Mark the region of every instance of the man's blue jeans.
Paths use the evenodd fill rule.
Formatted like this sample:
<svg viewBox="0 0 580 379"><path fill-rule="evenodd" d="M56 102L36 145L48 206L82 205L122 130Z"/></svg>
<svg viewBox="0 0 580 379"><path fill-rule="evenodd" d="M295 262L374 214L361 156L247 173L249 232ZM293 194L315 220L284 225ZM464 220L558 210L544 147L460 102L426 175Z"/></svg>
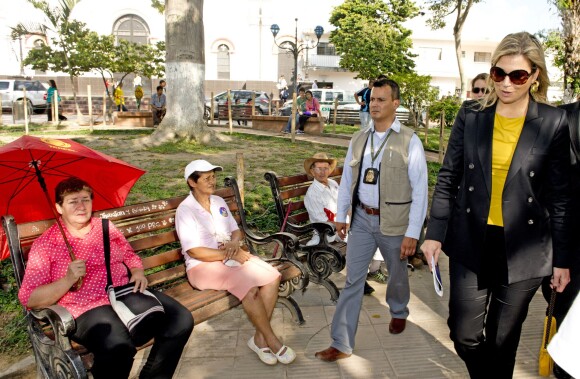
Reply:
<svg viewBox="0 0 580 379"><path fill-rule="evenodd" d="M289 133L291 132L292 116L293 115L290 115L286 126L284 130L284 131ZM296 124L296 129L298 128L299 120L299 115L300 114L296 113L296 121L295 126Z"/></svg>
<svg viewBox="0 0 580 379"><path fill-rule="evenodd" d="M366 128L369 126L370 120L370 113L368 112L359 111L359 115L361 122L361 130Z"/></svg>

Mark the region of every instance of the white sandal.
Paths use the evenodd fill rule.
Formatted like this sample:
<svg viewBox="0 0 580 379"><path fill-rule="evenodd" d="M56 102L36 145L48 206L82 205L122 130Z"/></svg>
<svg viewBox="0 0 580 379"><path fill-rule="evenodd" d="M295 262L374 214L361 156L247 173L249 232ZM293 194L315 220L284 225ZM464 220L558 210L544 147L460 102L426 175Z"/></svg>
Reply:
<svg viewBox="0 0 580 379"><path fill-rule="evenodd" d="M279 359L274 355L269 347L259 348L255 343L253 335L248 341L247 344L250 349L256 353L262 362L268 365L275 365Z"/></svg>
<svg viewBox="0 0 580 379"><path fill-rule="evenodd" d="M283 364L288 364L292 363L295 359L296 355L293 349L290 348L285 345L283 345L280 350L276 353L274 354L278 361ZM283 353L280 353L285 349L287 350Z"/></svg>

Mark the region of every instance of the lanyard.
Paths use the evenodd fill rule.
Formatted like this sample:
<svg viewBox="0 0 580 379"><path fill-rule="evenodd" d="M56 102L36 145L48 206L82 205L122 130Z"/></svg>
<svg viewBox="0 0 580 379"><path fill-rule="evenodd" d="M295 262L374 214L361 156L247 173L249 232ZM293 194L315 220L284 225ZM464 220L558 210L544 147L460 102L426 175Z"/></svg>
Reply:
<svg viewBox="0 0 580 379"><path fill-rule="evenodd" d="M375 155L374 146L374 132L375 134L374 130L371 135L371 167L374 167L374 162L382 150L390 136L392 131L392 129L388 129L390 130L387 133L387 135L379 147L379 148Z"/></svg>

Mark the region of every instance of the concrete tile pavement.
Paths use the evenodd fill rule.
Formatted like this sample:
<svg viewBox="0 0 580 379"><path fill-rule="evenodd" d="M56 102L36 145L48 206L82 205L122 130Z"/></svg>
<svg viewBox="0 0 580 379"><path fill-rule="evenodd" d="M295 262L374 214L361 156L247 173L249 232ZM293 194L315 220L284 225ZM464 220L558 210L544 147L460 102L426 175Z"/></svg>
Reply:
<svg viewBox="0 0 580 379"><path fill-rule="evenodd" d="M389 378L467 378L468 374L462 361L456 354L449 338L446 322L448 311L448 291L440 298L434 293L431 275L427 267L410 272L411 291L410 310L406 331L399 335L393 335L388 332L390 317L385 300L386 285L370 282L376 291L373 295L364 297L358 328L355 349L352 357L333 363L326 363L314 358L314 353L330 345L330 325L335 308L327 292L323 287L311 284L306 292L295 294L295 298L302 308L306 322L300 326L293 323L289 312L280 306L275 309L272 322L275 331L282 341L297 352L297 360L289 365L266 366L245 344L253 332L253 328L240 307L234 309L196 326L182 357L175 378L252 378L315 378L319 379L336 378L344 379ZM514 378L537 378L537 358L540 345L546 303L539 291L533 299L523 330L516 360ZM440 263L445 289L448 290L448 258L443 256ZM132 374L136 376L148 353L148 349L138 353ZM331 276L339 288L344 287L345 271Z"/></svg>

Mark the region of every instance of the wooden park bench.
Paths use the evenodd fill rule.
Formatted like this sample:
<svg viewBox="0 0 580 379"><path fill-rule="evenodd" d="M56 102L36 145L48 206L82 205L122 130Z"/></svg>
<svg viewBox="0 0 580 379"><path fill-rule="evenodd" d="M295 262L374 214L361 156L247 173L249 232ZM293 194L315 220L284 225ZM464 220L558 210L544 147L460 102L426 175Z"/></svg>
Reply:
<svg viewBox="0 0 580 379"><path fill-rule="evenodd" d="M130 242L132 247L142 258L149 286L175 298L192 312L196 325L239 305L240 301L234 296L225 291L195 289L188 283L182 254L174 223L175 210L186 196L154 201L94 212L94 216L111 219ZM38 376L45 378L87 378L93 361L93 355L82 346L71 341L68 337L75 331L75 322L70 313L57 304L42 310L25 310L25 317L37 364ZM282 273L278 302L289 309L295 322L302 324L304 320L299 306L292 297L292 292L307 287L309 278L308 272L298 260L295 250L298 244L297 238L289 233L278 233L260 238L248 229L236 180L228 177L225 181L226 187L216 191L216 195L224 198L245 236L245 242L254 254L256 246L278 243L281 248L281 258L266 260ZM54 219L17 225L12 216L3 216L3 226L6 232L18 288L22 282L29 250L34 240L53 224ZM140 349L150 345L151 341Z"/></svg>
<svg viewBox="0 0 580 379"><path fill-rule="evenodd" d="M113 124L116 126L120 126L127 127L125 126L142 127L153 127L153 116L151 111L128 111L124 112L115 111L113 114Z"/></svg>
<svg viewBox="0 0 580 379"><path fill-rule="evenodd" d="M340 109L340 108L336 110L336 118L335 115L334 110L330 110L330 117L329 115L330 120L333 124L350 125L360 125L360 118L358 110L346 109Z"/></svg>
<svg viewBox="0 0 580 379"><path fill-rule="evenodd" d="M233 104L231 107L233 121L247 121L252 119L253 111L254 107L250 104ZM229 120L228 108L228 104L219 104L218 107L218 124L222 120Z"/></svg>
<svg viewBox="0 0 580 379"><path fill-rule="evenodd" d="M327 222L321 223L310 223L307 210L304 205L303 198L312 182L311 178L304 174L280 177L275 172L269 171L264 175L270 185L274 200L279 226L284 224L289 206L290 212L286 221L284 230L295 235L299 238L299 253L302 260L310 273L310 282L323 285L329 292L332 300L337 301L339 292L334 282L328 277L334 272L341 272L345 266L346 243L338 242L328 243L325 236L335 234L335 228L333 224ZM320 239L319 244L312 246L306 246L314 231L318 232ZM336 180L339 184L342 173L342 167L336 167L334 171L330 174L330 178Z"/></svg>

